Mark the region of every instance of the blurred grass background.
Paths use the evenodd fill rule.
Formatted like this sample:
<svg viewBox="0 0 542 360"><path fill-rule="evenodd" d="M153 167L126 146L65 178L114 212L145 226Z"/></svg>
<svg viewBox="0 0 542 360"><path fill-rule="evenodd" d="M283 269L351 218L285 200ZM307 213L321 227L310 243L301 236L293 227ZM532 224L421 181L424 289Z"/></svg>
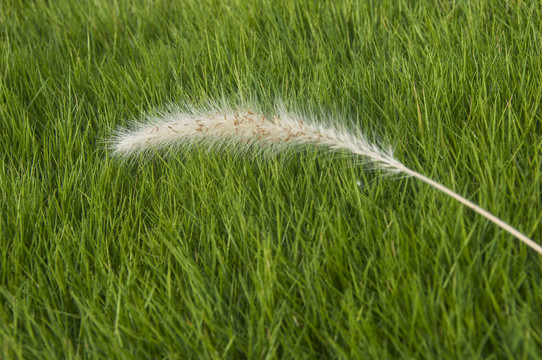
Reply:
<svg viewBox="0 0 542 360"><path fill-rule="evenodd" d="M541 257L493 225L425 185L409 179L390 179L377 172L367 172L350 159L314 151L274 158L241 158L232 153L190 152L133 164L120 164L109 157L105 142L115 128L169 104L253 101L270 112L278 101L297 111L314 110L332 114L338 121L352 122L372 138L394 146L397 159L468 197L537 241L541 241L542 201L542 3L538 1L353 1L220 0L190 1L36 1L2 0L0 6L0 358L6 358L396 358L537 358L542 355Z"/></svg>

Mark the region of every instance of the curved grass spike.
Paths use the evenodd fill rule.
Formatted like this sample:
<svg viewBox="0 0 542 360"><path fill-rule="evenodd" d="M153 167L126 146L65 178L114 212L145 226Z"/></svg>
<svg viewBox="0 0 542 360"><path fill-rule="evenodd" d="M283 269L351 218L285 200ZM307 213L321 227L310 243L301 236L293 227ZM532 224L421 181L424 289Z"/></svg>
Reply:
<svg viewBox="0 0 542 360"><path fill-rule="evenodd" d="M458 201L492 222L542 255L542 246L532 240L502 220L443 185L407 167L393 157L391 149L383 150L371 143L361 134L327 124L321 124L305 119L300 116L281 111L272 119L250 111L218 111L208 113L195 111L182 113L178 111L163 112L157 117L149 117L146 122L137 124L133 129L120 129L109 143L114 155L126 159L135 155L149 153L175 147L183 147L200 146L215 147L234 146L236 150L259 151L274 151L309 144L328 148L330 150L344 150L352 154L363 157L365 163L382 169L389 172L405 174L422 181Z"/></svg>

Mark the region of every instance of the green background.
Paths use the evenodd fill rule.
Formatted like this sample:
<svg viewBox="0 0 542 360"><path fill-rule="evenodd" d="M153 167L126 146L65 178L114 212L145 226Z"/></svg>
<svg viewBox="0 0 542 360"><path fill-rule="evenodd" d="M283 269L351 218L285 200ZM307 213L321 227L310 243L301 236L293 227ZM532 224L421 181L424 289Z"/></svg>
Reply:
<svg viewBox="0 0 542 360"><path fill-rule="evenodd" d="M542 3L538 1L403 1L273 1L163 1L36 1L0 0L0 358L119 358L537 358L542 356L542 258L517 240L463 206L414 179L392 177L360 166L360 159L309 148L272 157L238 155L233 147L221 152L191 150L124 164L112 158L105 144L115 129L166 105L251 101L270 112L279 101L292 110L332 114L338 123L352 123L371 139L392 145L398 160L464 195L536 240L542 241Z"/></svg>

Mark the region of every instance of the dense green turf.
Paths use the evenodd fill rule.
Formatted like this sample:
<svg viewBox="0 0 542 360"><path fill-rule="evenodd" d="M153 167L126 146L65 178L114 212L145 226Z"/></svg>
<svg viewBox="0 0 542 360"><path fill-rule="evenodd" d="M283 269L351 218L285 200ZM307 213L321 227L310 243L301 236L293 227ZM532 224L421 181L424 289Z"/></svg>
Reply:
<svg viewBox="0 0 542 360"><path fill-rule="evenodd" d="M35 1L1 0L0 15L0 358L318 358L479 358L536 358L542 356L542 258L489 222L416 180L388 178L378 171L367 172L347 157L310 150L268 158L244 158L234 153L191 152L125 165L111 159L103 143L116 127L166 104L249 99L269 110L279 100L296 109L318 109L336 114L338 121L351 121L372 137L394 145L398 160L460 192L538 241L542 241L542 3L538 1L381 1L199 0L177 1Z"/></svg>

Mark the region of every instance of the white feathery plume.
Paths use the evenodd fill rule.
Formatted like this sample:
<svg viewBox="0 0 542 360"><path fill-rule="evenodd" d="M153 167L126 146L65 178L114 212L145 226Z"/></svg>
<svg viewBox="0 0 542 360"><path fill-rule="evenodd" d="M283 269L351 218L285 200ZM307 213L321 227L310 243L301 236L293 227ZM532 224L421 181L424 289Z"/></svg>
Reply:
<svg viewBox="0 0 542 360"><path fill-rule="evenodd" d="M149 118L147 123L141 123L131 130L119 130L112 140L110 147L116 157L127 158L154 150L159 151L171 147L203 145L210 147L235 144L238 149L258 149L279 150L283 148L309 144L325 147L330 150L342 150L363 157L366 163L381 168L386 171L415 177L458 201L489 220L521 241L542 255L541 246L502 220L443 185L407 167L393 157L391 149L383 151L376 145L371 143L361 134L356 134L344 128L339 128L326 124L319 124L290 113L283 111L271 119L250 111L235 111L200 113L196 111L185 113L172 111L163 113L158 118Z"/></svg>

